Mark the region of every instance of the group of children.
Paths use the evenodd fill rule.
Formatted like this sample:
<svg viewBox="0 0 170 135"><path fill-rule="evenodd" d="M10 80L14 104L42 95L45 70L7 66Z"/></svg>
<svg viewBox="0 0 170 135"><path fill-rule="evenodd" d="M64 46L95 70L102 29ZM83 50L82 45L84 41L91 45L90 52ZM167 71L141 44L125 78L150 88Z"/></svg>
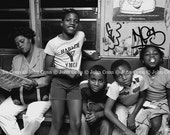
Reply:
<svg viewBox="0 0 170 135"><path fill-rule="evenodd" d="M49 101L42 101L32 102L28 105L21 105L20 102L14 103L12 97L4 102L0 106L0 125L6 134L13 135L15 130L15 135L33 135L39 127L41 123L44 119L43 115L48 110L51 104L52 110L52 121L49 135L60 135L65 109L67 106L70 122L69 135L100 135L157 135L163 133L163 128L170 119L169 111L170 105L170 71L162 66L164 54L159 47L152 45L143 46L140 53L140 58L142 65L144 66L133 71L130 64L126 61L121 59L113 62L110 67L111 72L107 72L106 68L101 65L95 65L90 68L87 80L81 82L82 73L80 68L82 56L86 56L92 60L99 60L100 58L96 52L90 55L83 51L82 47L85 40L85 35L83 31L78 31L79 17L78 13L74 9L69 10L65 10L61 23L62 33L49 41L46 46L43 52L32 45L34 44L34 33L31 37L27 34L19 34L14 38L18 49L22 53L13 60L18 60L18 62L22 62L22 66L18 66L15 61L14 64L18 67L17 71L26 71L31 74L36 65L38 67L42 70L45 64L44 70L53 73L41 78L34 79L31 86L24 85L24 88L29 87L28 91L33 87L40 88L50 84L50 92ZM24 109L27 109L27 113L24 116L24 127L21 132L16 122L15 116ZM110 84L107 81L107 73L112 73L114 82ZM38 52L42 52L42 60L45 63L41 63L40 58L41 58ZM11 107L11 112L6 110L7 103L10 109ZM37 106L42 108L37 112L35 111ZM32 61L36 59L36 63Z"/></svg>
<svg viewBox="0 0 170 135"><path fill-rule="evenodd" d="M148 45L143 47L140 54L140 59L143 67L137 69L133 71L130 65L127 61L121 59L113 62L111 66L111 70L113 75L114 81L110 84L107 83L107 73L108 73L104 67L100 65L95 65L89 70L90 74L89 74L87 83L83 82L80 85L83 98L83 114L86 116L82 118L87 122L82 121L82 127L86 127L86 134L91 133L88 131L94 131L94 133L101 134L109 135L110 133L113 135L165 135L170 134L170 131L167 131L167 126L169 122L170 114L169 110L170 106L170 97L169 93L170 85L170 71L160 65L163 63L163 53L160 48L153 45Z"/></svg>
<svg viewBox="0 0 170 135"><path fill-rule="evenodd" d="M64 15L61 23L62 29L62 33L48 42L45 49L46 57L45 62L46 70L55 73L52 75L51 90L52 116L52 124L49 135L58 135L61 129L62 124L62 120L64 113L66 104L70 118L70 126L69 135L77 135L81 132L82 135L94 134L109 135L111 134L116 135L155 135L162 132L161 129L162 125L165 125L165 120L169 119L170 96L169 92L170 84L170 71L162 67L161 65L163 61L163 53L160 48L153 45L145 45L141 50L140 57L143 67L132 71L130 64L124 60L116 60L111 66L111 70L113 75L114 81L110 86L107 82L107 71L102 65L94 65L89 71L88 81L79 83L81 79L80 66L82 55L82 46L85 39L85 34L81 31L77 31L79 20L79 14L74 10L68 10ZM84 54L93 60L97 60L100 58L95 53L90 56Z"/></svg>

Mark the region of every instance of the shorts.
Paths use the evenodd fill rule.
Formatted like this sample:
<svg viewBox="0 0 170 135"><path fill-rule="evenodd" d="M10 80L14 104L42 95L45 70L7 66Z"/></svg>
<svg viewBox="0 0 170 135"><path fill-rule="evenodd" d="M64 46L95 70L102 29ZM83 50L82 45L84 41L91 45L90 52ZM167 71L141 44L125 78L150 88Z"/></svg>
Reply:
<svg viewBox="0 0 170 135"><path fill-rule="evenodd" d="M53 78L51 85L50 96L50 100L80 100L82 99L81 92L79 86L79 81L73 82L70 80L59 78Z"/></svg>

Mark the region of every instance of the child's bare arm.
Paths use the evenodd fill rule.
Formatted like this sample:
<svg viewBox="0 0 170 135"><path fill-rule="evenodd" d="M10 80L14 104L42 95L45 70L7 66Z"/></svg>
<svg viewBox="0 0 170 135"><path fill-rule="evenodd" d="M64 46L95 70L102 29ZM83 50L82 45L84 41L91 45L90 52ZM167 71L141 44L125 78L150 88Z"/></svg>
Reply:
<svg viewBox="0 0 170 135"><path fill-rule="evenodd" d="M82 103L82 108L83 112L85 115L89 112L87 107L87 103L86 100L83 100Z"/></svg>
<svg viewBox="0 0 170 135"><path fill-rule="evenodd" d="M141 108L145 100L145 96L146 94L145 90L141 92L140 91L138 102L136 104L134 111L133 110L132 115L136 116L139 111Z"/></svg>
<svg viewBox="0 0 170 135"><path fill-rule="evenodd" d="M136 128L135 125L135 118L137 114L141 108L145 100L145 94L146 96L145 92L146 94L145 90L141 92L140 91L139 99L136 105L134 110L128 117L127 122L127 126L132 130L134 130Z"/></svg>
<svg viewBox="0 0 170 135"><path fill-rule="evenodd" d="M103 117L104 117L104 103L93 103L93 105L91 107L91 112L90 112L86 115L86 119L87 123L92 124L95 122L97 122L95 121Z"/></svg>
<svg viewBox="0 0 170 135"><path fill-rule="evenodd" d="M102 117L104 117L104 111L98 111L100 112L95 112L95 116L97 120L98 119Z"/></svg>
<svg viewBox="0 0 170 135"><path fill-rule="evenodd" d="M113 113L112 109L115 103L115 100L114 100L110 98L109 97L105 105L104 113L107 118L114 124L119 128L120 128L125 135L137 135L133 132L127 127L118 119L117 115Z"/></svg>

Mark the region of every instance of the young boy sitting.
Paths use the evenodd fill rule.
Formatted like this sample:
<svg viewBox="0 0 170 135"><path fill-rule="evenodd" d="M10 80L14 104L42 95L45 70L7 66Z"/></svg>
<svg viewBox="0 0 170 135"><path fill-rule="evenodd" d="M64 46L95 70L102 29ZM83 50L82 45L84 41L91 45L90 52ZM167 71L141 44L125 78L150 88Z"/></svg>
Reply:
<svg viewBox="0 0 170 135"><path fill-rule="evenodd" d="M112 132L110 123L104 115L104 109L105 103L107 99L106 93L108 88L107 79L107 75L106 70L103 66L99 65L95 65L89 69L88 80L82 81L80 84L81 91L82 95L83 103L83 109L82 122L81 135L91 135L89 134L98 135L111 135Z"/></svg>
<svg viewBox="0 0 170 135"><path fill-rule="evenodd" d="M108 99L105 105L105 109L104 111L106 116L116 127L113 132L113 135L123 134L124 135L146 135L148 131L145 131L145 121L146 116L144 115L140 115L139 117L139 112L145 100L145 91L148 87L148 85L145 81L141 75L135 74L133 73L130 65L127 61L123 60L116 60L111 66L111 71L113 72L113 76L115 80L110 86L107 93ZM116 106L115 114L112 110L112 109L115 104ZM135 122L138 121L139 123ZM140 127L142 126L143 128Z"/></svg>

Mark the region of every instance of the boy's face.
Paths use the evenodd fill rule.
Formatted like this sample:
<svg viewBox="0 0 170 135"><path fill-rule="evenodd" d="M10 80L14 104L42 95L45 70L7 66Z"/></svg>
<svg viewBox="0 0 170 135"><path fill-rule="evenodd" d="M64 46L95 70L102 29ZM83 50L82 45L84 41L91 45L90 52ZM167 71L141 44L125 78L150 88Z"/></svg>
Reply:
<svg viewBox="0 0 170 135"><path fill-rule="evenodd" d="M64 33L68 35L74 35L76 32L78 27L79 21L79 20L78 16L74 13L70 13L66 15L65 18L61 23L61 25L63 29L63 33Z"/></svg>
<svg viewBox="0 0 170 135"><path fill-rule="evenodd" d="M159 66L161 62L161 57L158 51L155 47L150 47L148 48L147 48L144 54L143 58L143 62L145 65L147 67L153 69L151 68L155 68Z"/></svg>
<svg viewBox="0 0 170 135"><path fill-rule="evenodd" d="M115 73L115 79L119 85L124 86L122 87L130 86L132 81L133 73L127 66L120 66L116 68Z"/></svg>
<svg viewBox="0 0 170 135"><path fill-rule="evenodd" d="M106 83L106 81L103 74L97 71L92 71L94 72L91 72L88 81L89 79L88 83L89 81L89 85L92 91L94 92L98 92L104 89L104 87Z"/></svg>

